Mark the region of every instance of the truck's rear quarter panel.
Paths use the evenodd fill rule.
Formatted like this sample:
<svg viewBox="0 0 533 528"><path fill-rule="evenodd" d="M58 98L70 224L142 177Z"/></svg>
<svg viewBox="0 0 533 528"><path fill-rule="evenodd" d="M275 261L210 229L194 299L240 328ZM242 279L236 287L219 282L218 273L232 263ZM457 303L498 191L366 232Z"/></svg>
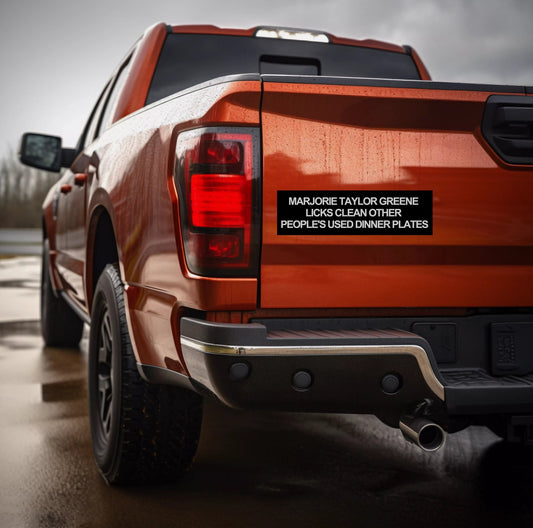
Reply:
<svg viewBox="0 0 533 528"><path fill-rule="evenodd" d="M108 130L95 145L95 155L101 160L89 200L89 214L91 218L102 204L106 204L113 223L125 287L128 309L127 313L133 346L140 362L164 367L171 364L174 369L184 372L177 349L178 310L182 307L201 309L208 305L216 310L253 309L257 306L257 279L220 279L195 276L187 271L180 238L179 209L174 182L174 173L176 138L181 131L215 123L258 125L261 85L258 80L244 80L239 82L217 83L176 96L129 117ZM88 235L89 241L95 234L92 226Z"/></svg>
<svg viewBox="0 0 533 528"><path fill-rule="evenodd" d="M368 86L283 83L279 77L273 82L265 81L262 108L263 160L263 231L260 280L260 302L262 308L478 307L529 306L533 305L533 168L511 167L499 162L484 141L480 129L485 102L491 93L479 91ZM281 190L296 191L433 191L433 235L278 235L277 193Z"/></svg>

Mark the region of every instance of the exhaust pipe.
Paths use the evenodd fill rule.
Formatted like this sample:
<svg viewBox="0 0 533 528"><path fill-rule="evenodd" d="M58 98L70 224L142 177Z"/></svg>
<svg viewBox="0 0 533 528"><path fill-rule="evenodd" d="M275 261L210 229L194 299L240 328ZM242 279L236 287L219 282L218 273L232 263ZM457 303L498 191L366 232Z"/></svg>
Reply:
<svg viewBox="0 0 533 528"><path fill-rule="evenodd" d="M445 431L436 423L424 417L416 417L405 415L400 419L399 426L401 431L406 440L415 444L425 451L431 452L436 451L444 445L446 437Z"/></svg>

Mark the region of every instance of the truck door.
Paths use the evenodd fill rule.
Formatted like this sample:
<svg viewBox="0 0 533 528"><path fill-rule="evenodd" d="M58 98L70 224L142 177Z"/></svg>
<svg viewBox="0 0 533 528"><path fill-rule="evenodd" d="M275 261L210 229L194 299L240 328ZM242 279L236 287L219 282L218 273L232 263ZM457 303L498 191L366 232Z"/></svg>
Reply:
<svg viewBox="0 0 533 528"><path fill-rule="evenodd" d="M70 170L61 178L57 200L57 222L56 235L57 261L63 280L63 288L70 292L80 303L84 304L83 278L84 274L84 255L86 190L87 174L74 172ZM79 158L75 163L80 164Z"/></svg>

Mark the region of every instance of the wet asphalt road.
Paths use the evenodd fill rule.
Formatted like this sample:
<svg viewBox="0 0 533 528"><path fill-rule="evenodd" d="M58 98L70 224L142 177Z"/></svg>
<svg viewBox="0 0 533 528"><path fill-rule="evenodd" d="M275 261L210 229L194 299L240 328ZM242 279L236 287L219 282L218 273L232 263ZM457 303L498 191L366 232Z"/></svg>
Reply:
<svg viewBox="0 0 533 528"><path fill-rule="evenodd" d="M194 468L179 484L120 488L107 486L98 474L92 458L86 396L87 340L83 340L80 349L44 348L38 331L38 258L0 261L0 527L210 527L419 527L533 527L533 452L511 451L486 429L472 428L449 437L445 448L431 456L404 442L399 431L387 427L374 418L361 416L238 412L210 403L206 404L201 442Z"/></svg>

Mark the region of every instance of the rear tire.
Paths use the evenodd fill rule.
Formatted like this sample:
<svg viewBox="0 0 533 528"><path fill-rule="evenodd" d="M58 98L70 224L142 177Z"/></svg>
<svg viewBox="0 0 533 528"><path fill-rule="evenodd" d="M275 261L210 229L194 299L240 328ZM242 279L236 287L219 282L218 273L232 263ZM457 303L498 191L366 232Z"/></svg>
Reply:
<svg viewBox="0 0 533 528"><path fill-rule="evenodd" d="M51 283L49 265L49 242L46 238L43 243L41 275L41 331L44 342L47 346L66 347L77 347L81 339L83 332L83 321L77 316L60 296L56 296Z"/></svg>
<svg viewBox="0 0 533 528"><path fill-rule="evenodd" d="M127 328L122 284L116 266L108 265L100 275L94 296L89 343L89 409L93 450L97 465L105 480L111 484L138 483L148 481L166 481L178 479L192 464L199 440L202 415L202 401L200 396L188 390L162 385L153 385L146 382L139 375Z"/></svg>

